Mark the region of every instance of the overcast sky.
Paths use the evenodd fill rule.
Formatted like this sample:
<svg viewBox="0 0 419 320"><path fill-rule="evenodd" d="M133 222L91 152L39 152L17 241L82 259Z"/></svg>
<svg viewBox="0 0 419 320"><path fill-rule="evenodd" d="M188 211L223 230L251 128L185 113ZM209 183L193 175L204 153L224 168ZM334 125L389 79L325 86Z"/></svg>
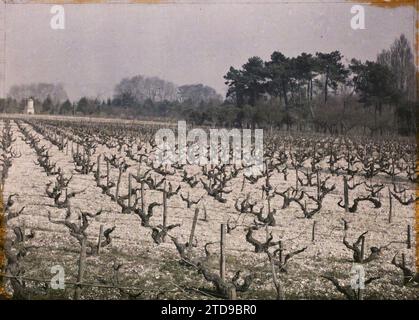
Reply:
<svg viewBox="0 0 419 320"><path fill-rule="evenodd" d="M84 95L105 98L113 95L113 86L124 77L137 75L156 76L180 84L202 83L213 87L223 95L226 91L223 76L231 66L240 67L250 56L259 56L267 60L273 51L278 50L289 56L297 55L303 51L308 52L340 50L348 61L354 57L361 59L374 59L380 50L389 46L403 32L412 43L414 36L414 10L410 7L394 9L385 9L364 5L366 17L366 30L352 30L350 26L351 13L350 9L354 4L339 3L237 4L196 4L183 4L135 5L131 4L65 5L65 30L54 30L50 28L51 5L34 4L6 5L6 91L11 85L36 82L62 83L72 100Z"/></svg>

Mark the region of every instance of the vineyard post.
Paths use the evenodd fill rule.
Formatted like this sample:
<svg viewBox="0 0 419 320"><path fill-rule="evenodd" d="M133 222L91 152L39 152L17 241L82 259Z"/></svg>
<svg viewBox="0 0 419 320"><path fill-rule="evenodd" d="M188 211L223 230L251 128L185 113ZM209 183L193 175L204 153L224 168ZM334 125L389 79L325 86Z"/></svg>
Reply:
<svg viewBox="0 0 419 320"><path fill-rule="evenodd" d="M266 223L265 230L266 241L268 241L270 235L269 232L269 227Z"/></svg>
<svg viewBox="0 0 419 320"><path fill-rule="evenodd" d="M204 221L208 221L207 218L207 212L205 202L203 205L204 217L203 221L204 219Z"/></svg>
<svg viewBox="0 0 419 320"><path fill-rule="evenodd" d="M283 251L282 241L278 241L278 250L279 256L278 254L279 265L282 265L282 259L283 261L282 257Z"/></svg>
<svg viewBox="0 0 419 320"><path fill-rule="evenodd" d="M25 243L26 239L25 220L24 221L23 219L21 228L22 236L22 242Z"/></svg>
<svg viewBox="0 0 419 320"><path fill-rule="evenodd" d="M273 282L276 290L277 296L276 295L277 300L285 300L283 288L280 280L276 273L275 266L275 262L273 258L273 256L270 260L272 270Z"/></svg>
<svg viewBox="0 0 419 320"><path fill-rule="evenodd" d="M295 170L296 176L296 189L295 187L296 191L298 191L298 177L299 179L298 173L298 169L296 166Z"/></svg>
<svg viewBox="0 0 419 320"><path fill-rule="evenodd" d="M388 223L391 223L392 221L392 195L390 189L391 188L388 188L389 200L389 212Z"/></svg>
<svg viewBox="0 0 419 320"><path fill-rule="evenodd" d="M362 236L361 241L361 246L360 259L360 263L363 263L364 259L364 255L365 241L365 236Z"/></svg>
<svg viewBox="0 0 419 320"><path fill-rule="evenodd" d="M100 182L100 164L101 156L100 153L97 157L97 170L96 175L97 183L99 186Z"/></svg>
<svg viewBox="0 0 419 320"><path fill-rule="evenodd" d="M402 253L402 264L403 270L405 270L406 264L405 255L406 254ZM403 275L403 283L406 283L406 279L407 280L409 279L407 275L407 278L406 275Z"/></svg>
<svg viewBox="0 0 419 320"><path fill-rule="evenodd" d="M316 173L316 178L317 182L316 180L317 190L317 200L321 199L320 198L320 194L321 190L320 191L321 187L320 186L320 182L319 169Z"/></svg>
<svg viewBox="0 0 419 320"><path fill-rule="evenodd" d="M144 193L144 182L142 179L141 184L141 209L144 214L145 210L144 212L145 209Z"/></svg>
<svg viewBox="0 0 419 320"><path fill-rule="evenodd" d="M360 287L362 286L358 286L357 292L357 296L358 300L364 300L363 293L363 291L364 289ZM364 250L364 246L365 236L362 236L361 253L361 263L363 263ZM357 280L360 281L360 279Z"/></svg>
<svg viewBox="0 0 419 320"><path fill-rule="evenodd" d="M195 211L193 219L191 231L189 239L188 247L191 248L192 248L193 240L194 238L195 230L198 218L199 212L199 208L196 208Z"/></svg>
<svg viewBox="0 0 419 320"><path fill-rule="evenodd" d="M107 185L105 186L109 187L110 177L110 165L109 160L106 161L107 165L107 176L106 174L107 179L106 181Z"/></svg>
<svg viewBox="0 0 419 320"><path fill-rule="evenodd" d="M91 161L91 156L90 149L87 153L87 161L86 174L88 174L90 170L90 166L89 168Z"/></svg>
<svg viewBox="0 0 419 320"><path fill-rule="evenodd" d="M66 155L68 155L68 147L69 141L67 140L69 140L67 136L67 138L66 141L67 139L66 144Z"/></svg>
<svg viewBox="0 0 419 320"><path fill-rule="evenodd" d="M269 186L270 184L270 177L268 167L268 163L266 160L266 186Z"/></svg>
<svg viewBox="0 0 419 320"><path fill-rule="evenodd" d="M103 235L103 231L104 227L101 223L100 227L98 241L97 250L98 254L100 254L102 239Z"/></svg>
<svg viewBox="0 0 419 320"><path fill-rule="evenodd" d="M167 225L167 201L166 184L166 180L164 181L163 196L163 228L165 229ZM163 243L165 239L165 236L163 236Z"/></svg>
<svg viewBox="0 0 419 320"><path fill-rule="evenodd" d="M132 188L131 177L131 173L128 173L128 208L131 209L131 196Z"/></svg>
<svg viewBox="0 0 419 320"><path fill-rule="evenodd" d="M315 240L315 235L316 225L316 221L313 221L312 230L312 242L316 241Z"/></svg>
<svg viewBox="0 0 419 320"><path fill-rule="evenodd" d="M407 227L407 242L406 240L407 245L407 249L411 249L411 228L409 224Z"/></svg>
<svg viewBox="0 0 419 320"><path fill-rule="evenodd" d="M349 201L348 188L348 184L347 177L345 176L343 177L344 183L344 200L345 212L347 212L349 211L348 206L349 208Z"/></svg>
<svg viewBox="0 0 419 320"><path fill-rule="evenodd" d="M220 276L223 282L224 281L225 281L226 268L225 263L226 265L225 256L225 241L226 231L225 224L221 224L220 246Z"/></svg>
<svg viewBox="0 0 419 320"><path fill-rule="evenodd" d="M119 191L120 185L122 174L122 170L123 170L121 166L119 168L118 179L115 192L115 201L118 201Z"/></svg>
<svg viewBox="0 0 419 320"><path fill-rule="evenodd" d="M80 300L82 288L81 284L83 280L83 277L85 269L86 248L86 238L83 238L81 242L81 247L79 261L78 265L78 269L77 284L74 297L75 300Z"/></svg>

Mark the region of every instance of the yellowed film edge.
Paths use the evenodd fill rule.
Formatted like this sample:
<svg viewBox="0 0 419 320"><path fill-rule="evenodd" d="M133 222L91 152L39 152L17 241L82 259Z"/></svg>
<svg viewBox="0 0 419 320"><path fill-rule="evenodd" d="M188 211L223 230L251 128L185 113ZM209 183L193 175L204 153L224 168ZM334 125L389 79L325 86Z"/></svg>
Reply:
<svg viewBox="0 0 419 320"><path fill-rule="evenodd" d="M250 1L242 0L233 0L229 1L219 0L208 1L204 0L22 0L2 0L2 2L10 3L23 4L27 3L30 4L104 4L108 3L121 4L133 3L142 4L171 4L182 3L187 4L200 3L204 4L211 3L223 3L227 2L236 3L245 3ZM363 3L388 8L394 8L404 6L410 6L417 7L418 0L339 0L343 3L348 2ZM307 3L314 2L324 2L325 5L332 1L328 0L306 0ZM292 3L292 1L282 0L271 0L267 2L278 3ZM339 1L334 1L332 3L340 2ZM253 1L256 3L259 1L255 0Z"/></svg>

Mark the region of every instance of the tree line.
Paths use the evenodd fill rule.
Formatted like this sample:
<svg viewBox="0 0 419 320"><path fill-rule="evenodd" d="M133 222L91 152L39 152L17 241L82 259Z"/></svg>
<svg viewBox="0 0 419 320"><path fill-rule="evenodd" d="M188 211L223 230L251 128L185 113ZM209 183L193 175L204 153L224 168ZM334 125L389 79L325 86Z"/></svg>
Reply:
<svg viewBox="0 0 419 320"><path fill-rule="evenodd" d="M10 89L7 99L0 100L0 112L23 112L26 97L32 96L35 100L36 113L81 115L118 116L128 118L150 117L181 118L199 125L216 125L242 127L275 127L285 129L311 130L329 133L339 133L344 134L352 130L360 130L369 134L397 133L405 135L415 134L416 72L412 50L406 37L402 34L389 48L379 53L375 61L346 60L338 50L330 52L302 53L295 57L288 57L279 51L273 52L267 61L255 56L248 59L240 68L230 67L224 76L228 90L225 98L218 94L214 88L200 84L195 84L179 86L157 77L147 77L140 75L123 79L115 87L113 97L104 100L85 97L73 102L69 100L62 85L50 85L46 84L14 86Z"/></svg>
<svg viewBox="0 0 419 320"><path fill-rule="evenodd" d="M383 50L377 57L376 61L361 61L353 58L346 66L340 51L334 51L329 53L319 52L312 54L304 52L295 57L287 57L279 51L273 52L267 62L258 57L252 57L239 69L231 67L224 77L228 89L227 97L237 108L254 110L252 122L260 122L259 106L265 104L275 104L280 111L280 121L287 123L309 122L324 129L330 129L332 124L350 127L360 121L372 132L380 132L395 125L401 134L410 134L415 132L414 114L415 106L415 72L414 57L409 43L405 36L401 35L388 50ZM335 120L335 111L339 111L340 117Z"/></svg>
<svg viewBox="0 0 419 320"><path fill-rule="evenodd" d="M0 99L0 112L24 112L28 97L34 100L36 114L50 114L104 116L141 117L147 116L154 117L175 117L181 114L186 110L198 108L205 108L210 106L219 105L223 102L223 97L212 88L202 84L190 84L179 86L157 77L147 77L139 75L129 78L124 78L115 86L113 97L106 99L83 97L76 101L70 101L62 85L46 84L44 83L12 86L6 99Z"/></svg>

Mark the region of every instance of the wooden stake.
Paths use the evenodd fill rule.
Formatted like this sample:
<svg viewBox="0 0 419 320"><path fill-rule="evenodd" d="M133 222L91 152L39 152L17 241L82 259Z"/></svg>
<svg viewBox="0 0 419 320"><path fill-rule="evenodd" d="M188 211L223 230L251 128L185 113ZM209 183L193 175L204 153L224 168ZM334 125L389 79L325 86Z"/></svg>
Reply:
<svg viewBox="0 0 419 320"><path fill-rule="evenodd" d="M391 188L388 188L389 200L389 210L388 223L391 223L392 221L392 195L390 189Z"/></svg>
<svg viewBox="0 0 419 320"><path fill-rule="evenodd" d="M267 242L270 236L269 231L269 227L267 224L265 227L265 234L266 240Z"/></svg>
<svg viewBox="0 0 419 320"><path fill-rule="evenodd" d="M103 236L103 232L104 226L102 225L100 225L99 237L98 238L97 253L100 254L102 240Z"/></svg>
<svg viewBox="0 0 419 320"><path fill-rule="evenodd" d="M107 177L106 181L107 185L105 186L109 187L110 177L110 164L108 160L106 161L107 167Z"/></svg>
<svg viewBox="0 0 419 320"><path fill-rule="evenodd" d="M194 236L196 226L198 218L199 212L199 208L196 208L195 211L193 219L191 231L189 239L189 248L192 248Z"/></svg>
<svg viewBox="0 0 419 320"><path fill-rule="evenodd" d="M407 227L407 249L411 249L411 228L409 224Z"/></svg>
<svg viewBox="0 0 419 320"><path fill-rule="evenodd" d="M282 265L283 261L283 250L282 241L279 241L278 244L278 248L279 246L278 250L279 254L278 256L279 264Z"/></svg>
<svg viewBox="0 0 419 320"><path fill-rule="evenodd" d="M144 181L141 181L141 209L144 214L145 212L145 208L144 193Z"/></svg>
<svg viewBox="0 0 419 320"><path fill-rule="evenodd" d="M361 241L361 255L360 259L361 261L359 262L363 263L364 259L364 254L365 240L365 236L362 236Z"/></svg>
<svg viewBox="0 0 419 320"><path fill-rule="evenodd" d="M273 256L270 260L272 273L274 285L277 293L277 297L276 295L277 300L285 300L285 297L282 284L281 281L281 279L277 276L275 266L275 262L273 258Z"/></svg>
<svg viewBox="0 0 419 320"><path fill-rule="evenodd" d="M402 255L402 263L403 271L406 266L405 254L403 252ZM407 275L407 278L404 274L403 276L403 281L404 285L408 280L409 278Z"/></svg>
<svg viewBox="0 0 419 320"><path fill-rule="evenodd" d="M317 171L316 174L317 191L317 200L321 199L320 198L321 189L320 186L320 180L319 171Z"/></svg>
<svg viewBox="0 0 419 320"><path fill-rule="evenodd" d="M204 215L204 219L202 220L207 221L208 221L207 218L207 212L205 204L203 206Z"/></svg>
<svg viewBox="0 0 419 320"><path fill-rule="evenodd" d="M128 176L128 207L130 211L131 209L131 198L132 186L131 177L131 173L129 173Z"/></svg>
<svg viewBox="0 0 419 320"><path fill-rule="evenodd" d="M115 201L118 201L119 191L120 183L122 175L122 169L120 166L119 170L118 179L115 192Z"/></svg>
<svg viewBox="0 0 419 320"><path fill-rule="evenodd" d="M163 228L166 228L167 224L167 201L166 184L166 179L164 182L163 199ZM162 240L165 241L165 235Z"/></svg>
<svg viewBox="0 0 419 320"><path fill-rule="evenodd" d="M225 241L226 231L225 224L221 224L220 241L220 276L223 281L225 280L226 270L226 268L225 263L226 265L225 256Z"/></svg>
<svg viewBox="0 0 419 320"><path fill-rule="evenodd" d="M97 177L96 180L98 186L100 183L100 166L101 156L100 153L97 157L97 164L96 173Z"/></svg>
<svg viewBox="0 0 419 320"><path fill-rule="evenodd" d="M345 176L343 177L344 183L344 198L345 212L348 212L349 210L349 199L348 184L347 177Z"/></svg>
<svg viewBox="0 0 419 320"><path fill-rule="evenodd" d="M25 243L26 239L26 229L25 222L23 219L21 228L22 236L22 242Z"/></svg>
<svg viewBox="0 0 419 320"><path fill-rule="evenodd" d="M86 238L83 238L81 243L81 247L79 260L78 265L78 272L77 281L78 285L76 286L74 298L76 300L80 300L82 289L81 282L82 284L85 268L86 248Z"/></svg>
<svg viewBox="0 0 419 320"><path fill-rule="evenodd" d="M312 242L316 241L315 240L315 233L316 221L313 221L312 230Z"/></svg>

